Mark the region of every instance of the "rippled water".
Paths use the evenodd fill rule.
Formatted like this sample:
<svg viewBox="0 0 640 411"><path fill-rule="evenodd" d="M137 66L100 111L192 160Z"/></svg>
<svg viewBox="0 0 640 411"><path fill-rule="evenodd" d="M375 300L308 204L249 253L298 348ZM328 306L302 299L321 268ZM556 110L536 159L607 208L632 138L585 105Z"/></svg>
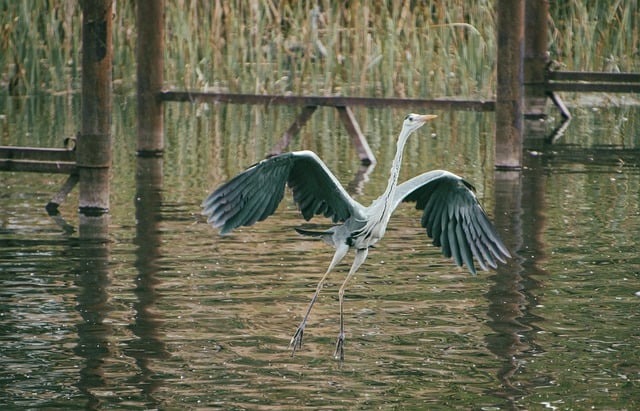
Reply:
<svg viewBox="0 0 640 411"><path fill-rule="evenodd" d="M442 258L420 231L417 214L404 207L393 217L388 231L346 290L346 361L341 365L332 358L338 327L337 289L348 269L349 258L330 277L309 320L303 347L292 359L287 345L333 252L323 243L299 237L291 228L301 223L289 195L275 217L221 238L199 215L199 204L211 189L266 154L293 120L296 109L231 106L167 106L167 151L163 160L136 160L132 100L118 99L114 116L114 162L108 242L86 242L65 233L43 208L64 180L62 176L1 173L0 207L0 406L17 408L204 409L420 409L636 409L640 402L640 323L640 264L638 236L640 229L639 109L575 110L576 118L554 145L529 140L524 171L515 174L495 172L492 166L492 113L445 113L411 139L405 158L402 179L432 168L446 168L466 177L477 186L479 196L516 258L496 271L473 277ZM379 161L358 184L358 158L332 110L320 109L291 148L315 149L361 202L369 202L384 189L402 113L389 110L355 111ZM4 108L2 144L55 146L73 130L77 100L53 99ZM60 211L67 223L77 228L76 191Z"/></svg>

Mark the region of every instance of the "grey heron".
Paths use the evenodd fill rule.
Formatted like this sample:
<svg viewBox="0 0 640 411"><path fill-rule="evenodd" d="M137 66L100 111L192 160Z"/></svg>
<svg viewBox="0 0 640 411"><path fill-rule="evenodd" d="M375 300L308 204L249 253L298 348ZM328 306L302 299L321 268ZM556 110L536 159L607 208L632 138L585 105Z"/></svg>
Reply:
<svg viewBox="0 0 640 411"><path fill-rule="evenodd" d="M324 215L339 224L325 231L312 231L296 228L298 234L318 237L335 248L335 253L325 273L319 281L305 315L290 341L291 355L301 346L305 327L313 306L328 275L351 249L355 250L354 261L339 290L340 326L334 354L334 358L344 359L344 292L346 284L365 260L369 249L383 237L392 214L401 202L414 202L417 209L422 210L421 224L445 257L452 257L458 266L466 265L471 274L476 274L473 257L484 271L497 267L497 261L504 262L510 255L477 199L472 185L453 173L443 170L428 171L398 185L404 147L410 135L436 115L407 114L397 141L397 150L393 161L387 186L383 194L366 207L352 198L320 158L312 151L299 151L280 154L264 160L250 167L211 193L201 205L209 223L220 230L220 234L226 234L240 226L249 226L272 215L283 198L286 184L292 190L293 198L306 221L317 215Z"/></svg>

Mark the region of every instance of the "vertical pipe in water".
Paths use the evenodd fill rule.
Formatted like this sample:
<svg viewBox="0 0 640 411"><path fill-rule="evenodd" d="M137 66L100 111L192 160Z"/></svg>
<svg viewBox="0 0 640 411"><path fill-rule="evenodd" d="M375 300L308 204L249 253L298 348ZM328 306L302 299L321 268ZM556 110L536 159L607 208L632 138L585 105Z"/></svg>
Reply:
<svg viewBox="0 0 640 411"><path fill-rule="evenodd" d="M549 61L548 44L548 24L549 0L526 0L525 11L525 49L523 74L525 86L525 116L533 118L540 118L544 117L547 98L545 83L545 75Z"/></svg>
<svg viewBox="0 0 640 411"><path fill-rule="evenodd" d="M155 0L153 1L140 1L136 3L137 11L136 15L138 31L136 58L137 62L137 105L138 133L137 152L138 156L147 157L162 156L164 147L163 126L163 108L160 95L163 85L164 9L164 0Z"/></svg>
<svg viewBox="0 0 640 411"><path fill-rule="evenodd" d="M79 202L80 238L101 238L105 236L108 223L109 197L109 174L111 163L111 154L112 62L112 0L82 1L83 20L82 25L82 108L81 130L77 142L76 155L79 177Z"/></svg>

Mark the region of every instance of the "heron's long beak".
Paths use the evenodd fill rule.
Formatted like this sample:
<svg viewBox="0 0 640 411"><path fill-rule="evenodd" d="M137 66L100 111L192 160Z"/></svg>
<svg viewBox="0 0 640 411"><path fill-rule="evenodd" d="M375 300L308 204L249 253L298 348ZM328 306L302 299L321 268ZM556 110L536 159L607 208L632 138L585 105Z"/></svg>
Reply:
<svg viewBox="0 0 640 411"><path fill-rule="evenodd" d="M427 115L420 115L418 119L417 120L422 123L423 123L436 118L438 116L429 114Z"/></svg>

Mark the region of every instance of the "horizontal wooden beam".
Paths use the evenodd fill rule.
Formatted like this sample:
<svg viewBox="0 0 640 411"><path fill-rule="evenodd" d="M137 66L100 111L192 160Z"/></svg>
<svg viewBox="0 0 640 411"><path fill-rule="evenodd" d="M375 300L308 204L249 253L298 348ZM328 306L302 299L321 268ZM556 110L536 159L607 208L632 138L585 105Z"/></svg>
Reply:
<svg viewBox="0 0 640 411"><path fill-rule="evenodd" d="M610 82L633 83L640 83L640 73L601 72L587 72L565 71L548 71L546 77L548 80L559 81L578 81L601 82Z"/></svg>
<svg viewBox="0 0 640 411"><path fill-rule="evenodd" d="M564 81L560 82L548 82L545 86L548 91L559 91L582 92L599 92L622 93L640 93L640 83L637 84L625 83L589 82L567 82Z"/></svg>
<svg viewBox="0 0 640 411"><path fill-rule="evenodd" d="M75 161L75 153L74 151L62 148L49 148L27 147L0 146L0 160L10 159L17 160L33 160L59 162L71 162Z"/></svg>
<svg viewBox="0 0 640 411"><path fill-rule="evenodd" d="M43 173L66 174L73 174L77 173L76 162L56 162L24 160L7 159L0 158L0 171L19 172L32 172Z"/></svg>
<svg viewBox="0 0 640 411"><path fill-rule="evenodd" d="M160 98L164 101L189 102L200 102L204 101L214 103L268 105L313 106L347 107L396 108L446 110L479 111L495 111L495 104L494 100L467 100L451 98L430 99L380 98L358 97L326 96L267 95L241 94L217 93L189 91L165 91L160 93Z"/></svg>
<svg viewBox="0 0 640 411"><path fill-rule="evenodd" d="M624 164L629 164L633 165L637 163L637 159L640 158L640 149L618 147L614 148L604 147L592 147L588 148L582 147L577 148L569 146L553 145L548 152L543 150L541 154L547 162L559 161L564 164L569 163L596 165L615 165L620 166Z"/></svg>
<svg viewBox="0 0 640 411"><path fill-rule="evenodd" d="M640 73L591 72L559 71L550 71L546 73L546 90L552 91L592 92L631 93L640 93Z"/></svg>
<svg viewBox="0 0 640 411"><path fill-rule="evenodd" d="M52 173L72 174L76 173L75 152L64 148L49 148L27 147L0 146L0 171L27 172Z"/></svg>

